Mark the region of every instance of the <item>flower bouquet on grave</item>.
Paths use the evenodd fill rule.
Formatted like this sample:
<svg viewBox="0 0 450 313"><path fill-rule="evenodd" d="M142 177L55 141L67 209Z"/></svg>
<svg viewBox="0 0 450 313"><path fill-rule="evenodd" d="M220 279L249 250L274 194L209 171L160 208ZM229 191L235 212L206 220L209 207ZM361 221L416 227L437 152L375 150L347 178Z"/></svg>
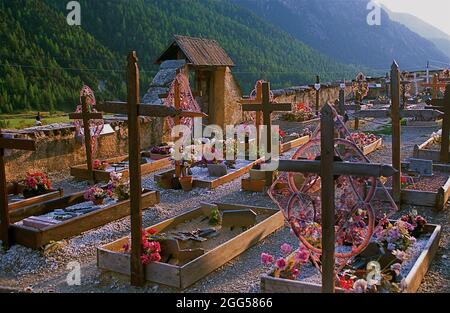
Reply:
<svg viewBox="0 0 450 313"><path fill-rule="evenodd" d="M182 152L180 161L181 169L181 177L179 177L179 181L183 190L188 191L192 190L193 179L192 174L191 167L196 165L199 158L196 152L195 146L187 146Z"/></svg>
<svg viewBox="0 0 450 313"><path fill-rule="evenodd" d="M93 169L96 170L105 170L110 167L110 165L109 163L105 161L101 161L97 159L93 161Z"/></svg>
<svg viewBox="0 0 450 313"><path fill-rule="evenodd" d="M275 258L271 255L267 253L261 253L261 263L266 266L269 265L274 267L273 277L280 278L290 279L295 280L299 275L301 271L302 266L309 262L310 253L301 243L298 250L293 253L293 249L291 245L285 243L280 246L281 255L275 262Z"/></svg>
<svg viewBox="0 0 450 313"><path fill-rule="evenodd" d="M107 186L107 189L110 193L112 198L113 198L118 201L122 201L127 200L130 198L130 184L129 179L124 179L122 174L120 173L112 172L110 175L110 180Z"/></svg>
<svg viewBox="0 0 450 313"><path fill-rule="evenodd" d="M307 104L303 103L297 103L294 107L294 108L293 112L291 112L285 113L281 115L281 119L286 121L293 122L304 122L315 118L316 117L313 112L312 110Z"/></svg>
<svg viewBox="0 0 450 313"><path fill-rule="evenodd" d="M360 133L352 133L351 135L346 137L346 139L353 142L361 149L371 144L379 139L376 135L372 134Z"/></svg>
<svg viewBox="0 0 450 313"><path fill-rule="evenodd" d="M27 173L25 180L23 181L24 187L22 193L25 198L29 198L41 195L47 193L52 187L51 181L47 177L43 172L34 172L30 173Z"/></svg>
<svg viewBox="0 0 450 313"><path fill-rule="evenodd" d="M171 146L166 144L166 145L157 146L152 148L150 151L150 158L153 160L158 160L170 157L171 153Z"/></svg>
<svg viewBox="0 0 450 313"><path fill-rule="evenodd" d="M102 205L107 197L111 196L111 192L102 188L99 186L93 186L86 190L84 194L84 196L85 200L92 201L94 205Z"/></svg>
<svg viewBox="0 0 450 313"><path fill-rule="evenodd" d="M157 231L152 228L142 232L141 243L142 248L143 252L141 256L141 262L144 266L153 262L159 262L161 259L161 248L159 240L164 238L158 235L157 236ZM130 248L131 244L129 242L122 247L125 253L130 253Z"/></svg>

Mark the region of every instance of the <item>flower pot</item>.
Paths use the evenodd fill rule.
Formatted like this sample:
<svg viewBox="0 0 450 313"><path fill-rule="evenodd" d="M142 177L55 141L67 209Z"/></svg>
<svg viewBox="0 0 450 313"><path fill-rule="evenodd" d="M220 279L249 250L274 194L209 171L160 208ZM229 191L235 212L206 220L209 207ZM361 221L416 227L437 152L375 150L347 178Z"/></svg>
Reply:
<svg viewBox="0 0 450 313"><path fill-rule="evenodd" d="M207 167L209 176L214 177L219 177L223 176L227 174L227 166L224 164L208 164Z"/></svg>
<svg viewBox="0 0 450 313"><path fill-rule="evenodd" d="M193 181L193 177L191 176L183 176L179 178L179 181L183 190L186 191L191 191L192 189Z"/></svg>
<svg viewBox="0 0 450 313"><path fill-rule="evenodd" d="M150 153L150 158L153 160L158 160L170 157L170 154L162 154Z"/></svg>
<svg viewBox="0 0 450 313"><path fill-rule="evenodd" d="M93 201L94 205L101 205L103 204L105 199L103 198L95 198Z"/></svg>

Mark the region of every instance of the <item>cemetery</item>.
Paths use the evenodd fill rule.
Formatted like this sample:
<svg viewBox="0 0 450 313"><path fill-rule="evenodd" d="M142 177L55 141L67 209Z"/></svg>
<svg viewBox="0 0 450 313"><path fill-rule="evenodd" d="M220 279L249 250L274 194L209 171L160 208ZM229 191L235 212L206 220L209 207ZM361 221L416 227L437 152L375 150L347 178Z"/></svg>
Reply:
<svg viewBox="0 0 450 313"><path fill-rule="evenodd" d="M62 169L50 165L65 154L43 148L42 139L2 130L0 134L0 238L4 248L0 256L0 289L22 292L25 284L33 285L34 275L40 274L35 290L48 291L46 276L63 281L66 263L79 255L91 284L69 287L59 283L52 287L59 291L110 291L179 292L346 293L350 292L411 293L429 291L434 279L426 273L443 263L442 243L448 224L446 213L450 196L450 85L435 75L432 83L419 83L416 73L403 73L395 60L387 76L374 79L359 72L351 82L321 82L318 74L313 85L271 90L270 80L258 79L253 90L245 96L233 75L234 61L215 40L176 35L171 43L155 61L159 68L143 97L141 91L142 76L137 51L130 51L126 59L126 99L97 101L91 88L83 84L75 112L69 114L71 139L67 158L79 160ZM26 176L12 170L39 150L40 166L33 168L23 165ZM407 120L426 122L442 121L442 125L432 124L414 130L405 126ZM234 133L210 131L212 126L234 126ZM107 157L102 153L105 145L122 147ZM7 286L18 271L23 281ZM122 119L125 124L111 126L110 118ZM419 98L419 92L432 94L429 102ZM21 259L27 258L40 265L34 269ZM431 136L424 144L418 144L423 136ZM110 124L111 134L105 135L105 126ZM268 166L277 161L276 169ZM387 126L391 132L381 133ZM418 105L408 106L414 100Z"/></svg>

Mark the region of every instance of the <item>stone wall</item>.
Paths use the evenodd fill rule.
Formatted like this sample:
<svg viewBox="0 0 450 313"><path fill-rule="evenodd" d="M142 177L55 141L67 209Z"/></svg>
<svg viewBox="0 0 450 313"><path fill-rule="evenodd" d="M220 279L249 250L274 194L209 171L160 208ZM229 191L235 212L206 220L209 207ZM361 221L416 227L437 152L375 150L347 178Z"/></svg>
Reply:
<svg viewBox="0 0 450 313"><path fill-rule="evenodd" d="M18 131L3 131L12 134L17 138L31 139L36 141L37 150L33 152L23 151L7 151L6 160L6 171L8 180L21 179L25 177L27 171L39 170L48 173L68 173L70 166L86 163L85 147L75 139L75 129L73 125L68 123L64 123L26 129ZM103 135L99 138L97 151L94 158L102 159L128 154L128 131L126 118L118 117L104 121L109 123L116 132L112 134ZM141 118L141 147L147 148L160 143L161 139L162 119L154 118Z"/></svg>

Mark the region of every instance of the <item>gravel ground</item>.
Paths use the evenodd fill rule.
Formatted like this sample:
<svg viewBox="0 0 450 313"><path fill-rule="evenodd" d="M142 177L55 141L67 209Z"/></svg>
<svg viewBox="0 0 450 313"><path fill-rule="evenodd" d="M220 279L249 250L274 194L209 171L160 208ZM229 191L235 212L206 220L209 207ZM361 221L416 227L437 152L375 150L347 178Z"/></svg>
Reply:
<svg viewBox="0 0 450 313"><path fill-rule="evenodd" d="M129 234L129 218L125 218L83 234L74 238L56 243L42 251L35 251L19 246L15 246L7 252L0 252L0 285L22 289L29 287L35 292L177 292L178 290L148 283L143 289L130 286L128 277L114 273L99 270L96 266L96 247L113 241ZM288 227L284 227L184 291L187 292L259 292L260 275L268 270L260 265L260 256L262 252L278 253L280 245L286 242L296 244L297 240L290 232ZM274 207L268 196L263 194L243 192L240 189L240 178L235 180L212 191L204 189L196 189L187 193L180 190L160 190L153 181L154 174L143 177L143 187L161 191L161 203L150 209L143 212L143 226L146 227L196 207L200 202L217 201ZM443 232L439 250L420 288L419 292L450 292L449 231L450 226L448 209L438 213L426 208L417 208L429 221L443 226ZM412 127L404 129L402 139L403 144L402 159L411 157L414 144L423 142L434 129ZM64 188L66 194L83 190L88 186L85 182L76 182L68 178L68 173L59 173L52 177L55 181L55 186ZM70 261L81 262L82 278L81 286L68 286L66 278L70 271L66 268ZM373 161L390 163L390 136L384 136L383 147L369 156ZM361 127L369 129L374 126L368 123Z"/></svg>

